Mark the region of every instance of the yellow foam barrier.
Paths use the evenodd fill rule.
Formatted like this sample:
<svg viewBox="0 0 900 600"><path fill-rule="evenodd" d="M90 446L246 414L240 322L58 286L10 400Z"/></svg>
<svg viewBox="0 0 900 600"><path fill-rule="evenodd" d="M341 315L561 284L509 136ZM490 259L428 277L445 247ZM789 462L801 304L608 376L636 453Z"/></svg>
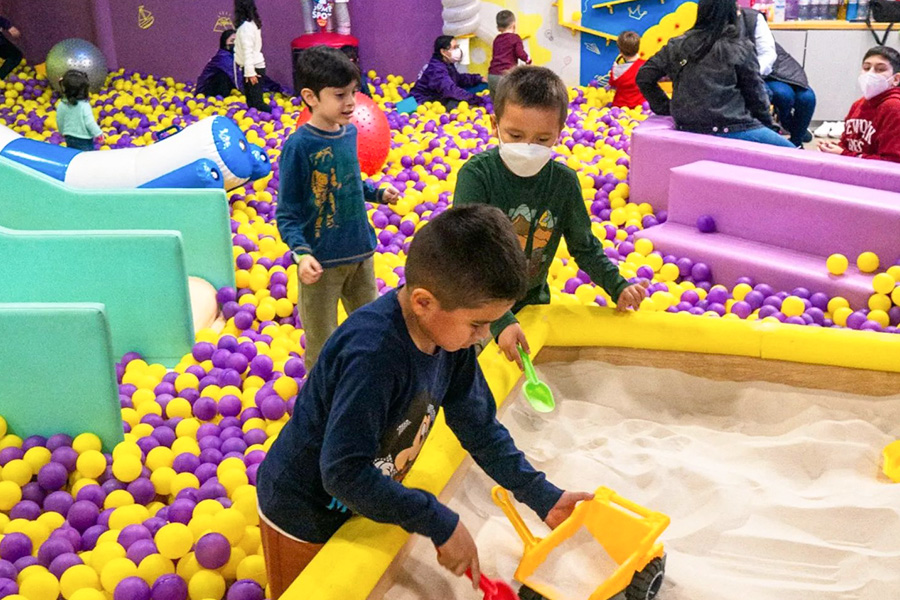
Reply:
<svg viewBox="0 0 900 600"><path fill-rule="evenodd" d="M613 309L572 305L528 307L519 314L534 357L545 346L598 346L745 356L776 360L900 373L900 336L842 330L664 313L616 313ZM289 600L362 600L368 597L409 537L399 526L376 523L360 517L353 517L339 530L282 597ZM464 452L447 426L441 413L420 455L405 480L405 485L440 494L464 458ZM492 343L481 353L480 364L498 405L502 404L515 386L521 374Z"/></svg>

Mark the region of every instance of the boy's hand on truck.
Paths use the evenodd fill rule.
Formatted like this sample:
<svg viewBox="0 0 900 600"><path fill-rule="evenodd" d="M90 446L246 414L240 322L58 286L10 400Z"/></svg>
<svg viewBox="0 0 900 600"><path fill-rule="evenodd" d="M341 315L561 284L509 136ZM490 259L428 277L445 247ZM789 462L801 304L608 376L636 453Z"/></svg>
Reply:
<svg viewBox="0 0 900 600"><path fill-rule="evenodd" d="M545 522L552 529L554 529L570 516L575 507L578 502L593 500L594 493L564 491L562 495L554 507L548 513Z"/></svg>

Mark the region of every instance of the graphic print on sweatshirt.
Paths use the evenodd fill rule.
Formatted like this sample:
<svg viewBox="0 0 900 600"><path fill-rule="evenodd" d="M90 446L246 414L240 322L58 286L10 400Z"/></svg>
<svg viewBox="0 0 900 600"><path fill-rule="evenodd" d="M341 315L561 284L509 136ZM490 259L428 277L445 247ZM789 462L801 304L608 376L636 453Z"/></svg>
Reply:
<svg viewBox="0 0 900 600"><path fill-rule="evenodd" d="M872 120L855 118L849 119L845 122L845 128L846 142L848 147L847 150L853 153L860 154L865 153L871 144L872 139L877 132Z"/></svg>
<svg viewBox="0 0 900 600"><path fill-rule="evenodd" d="M435 401L429 392L421 391L413 398L403 420L395 427L388 429L381 441L379 455L372 463L385 475L398 482L402 481L410 469L421 450L433 426L437 411Z"/></svg>
<svg viewBox="0 0 900 600"><path fill-rule="evenodd" d="M335 217L336 211L335 194L343 186L337 179L332 149L328 147L311 156L312 169L311 180L313 195L318 214L316 221L316 237L320 236L322 227L331 228L335 227Z"/></svg>
<svg viewBox="0 0 900 600"><path fill-rule="evenodd" d="M544 250L551 238L555 224L555 219L549 210L543 211L537 219L538 210L523 204L516 208L508 215L511 220L523 251L526 255L528 264L528 277L533 279L540 274L542 265L545 259Z"/></svg>

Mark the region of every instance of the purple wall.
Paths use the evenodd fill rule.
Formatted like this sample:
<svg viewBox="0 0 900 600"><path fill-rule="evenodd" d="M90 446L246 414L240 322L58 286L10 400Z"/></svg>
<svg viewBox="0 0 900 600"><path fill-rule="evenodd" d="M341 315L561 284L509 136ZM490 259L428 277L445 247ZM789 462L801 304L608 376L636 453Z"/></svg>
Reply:
<svg viewBox="0 0 900 600"><path fill-rule="evenodd" d="M21 33L21 39L14 41L23 51L30 64L43 63L51 47L63 39L72 38L80 38L96 43L91 5L93 0L67 0L63 3L56 0L5 0L0 3L0 13L9 18Z"/></svg>
<svg viewBox="0 0 900 600"><path fill-rule="evenodd" d="M194 80L218 47L220 20L231 20L233 12L233 2L229 0L192 0L185 2L144 0L0 0L0 7L22 30L22 47L30 64L43 62L52 44L69 37L79 37L90 41L105 49L109 62L124 68L160 76L171 76L179 80ZM441 31L441 0L351 0L350 8L354 34L360 39L360 51L364 67L385 74L398 74L410 81L429 58L433 40ZM257 0L263 23L263 40L269 75L289 88L291 84L290 42L301 30L300 3L296 0ZM139 23L139 6L152 15L152 24ZM111 22L112 40L102 38L103 28ZM409 30L398 27L399 16L408 16Z"/></svg>

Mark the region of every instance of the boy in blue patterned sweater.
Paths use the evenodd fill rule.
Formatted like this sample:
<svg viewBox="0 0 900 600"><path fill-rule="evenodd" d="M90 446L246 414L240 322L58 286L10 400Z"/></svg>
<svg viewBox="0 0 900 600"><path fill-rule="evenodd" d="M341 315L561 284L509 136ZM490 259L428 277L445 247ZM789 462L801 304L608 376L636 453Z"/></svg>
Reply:
<svg viewBox="0 0 900 600"><path fill-rule="evenodd" d="M357 154L357 130L349 121L355 107L354 95L359 82L359 70L340 50L320 46L309 49L299 57L297 66L301 97L311 111L311 119L285 142L280 162L280 182L277 223L282 239L290 248L298 265L300 287L298 310L306 336L305 364L308 372L312 369L325 342L337 326L337 301L341 299L348 314L378 298L372 257L376 246L375 235L367 216L365 201L395 203L399 197L397 189L390 185L378 190L362 181Z"/></svg>

